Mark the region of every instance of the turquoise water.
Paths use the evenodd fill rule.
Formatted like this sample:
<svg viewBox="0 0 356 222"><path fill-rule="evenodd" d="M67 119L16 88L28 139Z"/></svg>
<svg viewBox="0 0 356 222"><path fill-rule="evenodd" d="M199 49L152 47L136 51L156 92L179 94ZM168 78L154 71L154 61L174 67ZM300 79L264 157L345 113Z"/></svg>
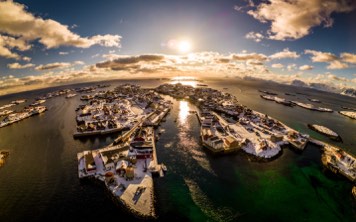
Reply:
<svg viewBox="0 0 356 222"><path fill-rule="evenodd" d="M264 163L250 161L248 156L243 153L226 156L213 156L200 145L199 137L199 126L196 116L187 111L193 108L187 101L174 101L173 109L161 126L164 130L157 144L158 159L167 165L168 171L165 177L155 179L156 203L159 221L321 221L356 221L355 203L351 195L352 183L323 169L318 148L310 145L303 153L298 153L286 148L278 159ZM82 185L77 178L77 168L76 153L83 150L100 148L112 142L118 134L77 140L71 136L75 129L75 109L80 102L78 97L67 100L62 97L52 99L45 103L49 109L46 113L23 121L14 125L0 129L0 148L10 150L11 154L5 166L0 169L0 221L22 221L30 219L37 221L61 221L75 218L89 221L118 219L131 222L135 218L116 207L108 197L101 187L91 183ZM338 132L345 142L340 146L356 154L355 142L356 122L338 114L317 113L295 107L290 108L260 99L256 89L262 87L267 90L294 92L295 88L264 84L256 82L222 81L211 80L206 83L218 89L228 87L227 91L233 93L241 103L283 121L293 128L309 133L322 140L330 142L328 138L310 131L305 125L310 122L322 123ZM356 101L345 97L313 91L309 92L315 98L322 100L323 105L337 109L342 105L356 107ZM0 97L0 106L15 98L24 98L31 99L47 91L52 91L47 89L11 96ZM134 81L146 87L153 87L162 83L157 80ZM111 83L114 85L124 81Z"/></svg>

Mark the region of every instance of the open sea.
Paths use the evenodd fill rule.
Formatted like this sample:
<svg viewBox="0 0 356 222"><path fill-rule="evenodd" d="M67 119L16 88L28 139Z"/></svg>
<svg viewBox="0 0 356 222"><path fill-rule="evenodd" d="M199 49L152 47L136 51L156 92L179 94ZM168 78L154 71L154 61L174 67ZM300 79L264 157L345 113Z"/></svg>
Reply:
<svg viewBox="0 0 356 222"><path fill-rule="evenodd" d="M301 154L285 147L280 157L272 161L262 163L250 160L249 156L242 153L224 156L213 156L202 147L199 140L199 124L196 116L189 112L194 106L185 101L178 101L169 97L174 102L173 108L159 128L162 132L157 143L158 162L164 162L168 169L165 177L155 179L156 208L159 221L356 221L356 202L351 195L352 183L340 176L335 175L324 169L321 163L321 154L318 147L309 144ZM67 221L73 219L84 221L134 221L134 217L116 206L102 187L94 183L81 183L77 176L77 165L76 154L81 151L101 148L111 143L119 134L115 134L76 139L72 136L76 129L75 110L81 102L78 96L66 100L64 96L48 99L45 104L48 108L47 112L0 129L0 149L10 150L10 155L5 164L0 170L0 221ZM322 103L315 105L330 108L336 111L342 110L341 106L356 108L356 99L340 95L308 89L265 82L230 79L212 80L203 81L210 87L233 94L241 104L275 118L295 129L308 134L315 138L341 147L356 156L356 121L336 113L326 113L316 112L297 107L287 107L261 98L258 89L272 91L288 99L308 102L307 98L319 99ZM66 86L7 95L0 97L0 106L16 99L27 99L27 103L12 107L18 110L33 102L35 97L60 89L94 85L92 83ZM332 129L342 137L343 143L333 142L326 137L308 129L307 123L321 124ZM155 87L168 81L158 80L125 80L109 82L112 88L123 83L135 83L145 87ZM297 94L289 97L283 93Z"/></svg>

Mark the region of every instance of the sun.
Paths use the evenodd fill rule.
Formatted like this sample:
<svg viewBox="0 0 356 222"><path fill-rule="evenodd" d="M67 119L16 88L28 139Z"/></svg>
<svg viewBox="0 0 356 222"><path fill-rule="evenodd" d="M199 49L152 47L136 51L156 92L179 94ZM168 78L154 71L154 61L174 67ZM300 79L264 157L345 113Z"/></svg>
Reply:
<svg viewBox="0 0 356 222"><path fill-rule="evenodd" d="M190 42L188 41L182 40L184 41L180 41L178 44L178 48L177 46L179 52L184 53L190 52L191 48L192 47Z"/></svg>

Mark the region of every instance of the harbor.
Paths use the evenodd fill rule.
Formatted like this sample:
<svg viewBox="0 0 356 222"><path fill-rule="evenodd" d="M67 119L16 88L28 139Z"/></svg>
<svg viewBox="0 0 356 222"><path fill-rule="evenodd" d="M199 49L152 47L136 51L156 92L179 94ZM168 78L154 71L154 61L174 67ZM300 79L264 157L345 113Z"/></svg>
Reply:
<svg viewBox="0 0 356 222"><path fill-rule="evenodd" d="M218 209L226 209L220 218L230 218L238 209L230 204L235 202L243 212L249 212L244 217L252 219L272 218L264 210L258 218L252 213L260 210L263 202L266 209L274 214L273 218L286 218L292 212L290 207L282 212L275 208L284 209L285 205L292 206L298 213L304 206L317 210L306 213L311 218L337 218L336 214L346 218L353 218L350 210L351 182L342 176L334 176L327 170L323 170L321 159L321 146L316 146L312 137L302 151L296 152L287 145L281 145L282 150L268 161L255 161L254 155L246 153L241 149L226 156L211 155L210 150L202 145L199 120L196 116L197 107L187 99L177 100L168 96L162 96L172 101L173 108L156 129L155 137L161 137L155 142L159 162L164 162L169 170L163 179L153 177L154 185L154 200L155 216L160 220L169 220L174 213L181 221L191 217L184 206L194 209L214 212ZM115 198L104 182L94 177L78 181L78 168L77 153L96 150L111 146L115 139L121 137L117 144L130 141L129 130L100 136L89 136L73 140L73 134L76 130L76 108L86 104L81 101L79 95L67 101L65 95L47 99L45 103L49 111L40 118L32 118L5 130L1 130L1 147L8 149L11 153L6 163L0 170L3 177L7 179L10 185L2 184L0 188L8 191L3 195L21 206L18 210L23 215L41 220L49 220L54 216L60 218L69 218L79 214L84 219L111 219L112 215L119 214L122 219L131 221L138 216ZM343 137L344 143L339 146L348 153L352 152L348 136L352 121L338 114L329 115L300 109L292 109L272 103L266 103L269 108L259 109L255 107L253 109L277 118L281 124L285 122L299 130L297 123L306 128L303 133L313 133L305 126L308 122L312 123L314 119L319 123L327 126L336 125L333 129ZM253 102L258 103L259 96L256 92L252 99L248 93L249 100L244 99L244 94L234 93L234 87L226 84L216 86L209 83L209 87L220 89L228 85L228 92L235 96L238 101L249 107L253 107ZM333 116L340 121L344 120L347 130L340 130L331 118L322 123L324 116ZM5 218L23 219L23 217L2 206ZM199 202L192 202L197 195L212 203L212 208L207 208ZM231 201L218 202L227 190L233 190L236 195L229 195ZM211 111L226 119L227 123L235 123L233 117L221 112ZM203 212L196 215L203 220L214 219L218 220L220 217L208 216ZM319 199L327 199L329 203L336 204L333 213L326 211L331 207ZM144 88L153 88L157 86L156 82L150 85L143 81L139 84ZM290 122L284 118L285 109L290 110ZM33 138L30 143L17 139L25 136ZM20 94L17 98L27 98L29 105L34 99ZM315 187L311 180L316 177L320 186ZM11 192L19 192L20 199L12 197ZM272 113L270 107L276 107L275 111L282 112L278 115ZM33 204L45 210L41 212L34 210ZM32 194L29 189L38 191L43 195ZM10 98L1 104L7 104L16 98ZM216 197L211 195L210 189L216 190ZM317 138L328 142L328 138L322 136ZM45 136L45 140L35 137L40 134ZM331 103L323 98L319 98L326 104ZM122 81L111 85L119 85L127 82ZM276 189L284 193L280 195L275 193ZM43 166L49 167L50 171L45 171ZM10 187L22 187L16 191ZM53 123L43 126L44 121ZM296 199L301 204L293 205ZM26 177L29 170L34 173ZM322 196L316 195L315 188ZM46 96L46 91L38 93ZM299 197L308 196L308 200ZM297 216L299 220L305 216ZM276 91L280 95L284 92ZM309 112L312 119L308 119ZM207 185L206 180L212 182ZM93 213L87 215L88 210ZM221 119L221 124L226 124ZM297 118L303 116L303 120ZM251 91L256 91L254 87ZM57 199L54 203L53 198Z"/></svg>

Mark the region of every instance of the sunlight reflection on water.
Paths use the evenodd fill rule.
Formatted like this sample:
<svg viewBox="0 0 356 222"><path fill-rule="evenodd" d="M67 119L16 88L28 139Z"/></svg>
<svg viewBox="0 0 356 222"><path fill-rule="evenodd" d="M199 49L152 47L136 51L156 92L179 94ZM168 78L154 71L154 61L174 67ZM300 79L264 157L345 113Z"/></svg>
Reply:
<svg viewBox="0 0 356 222"><path fill-rule="evenodd" d="M188 116L189 114L189 109L190 111L188 104L188 102L186 101L180 101L179 104L179 120L180 124L185 124Z"/></svg>

